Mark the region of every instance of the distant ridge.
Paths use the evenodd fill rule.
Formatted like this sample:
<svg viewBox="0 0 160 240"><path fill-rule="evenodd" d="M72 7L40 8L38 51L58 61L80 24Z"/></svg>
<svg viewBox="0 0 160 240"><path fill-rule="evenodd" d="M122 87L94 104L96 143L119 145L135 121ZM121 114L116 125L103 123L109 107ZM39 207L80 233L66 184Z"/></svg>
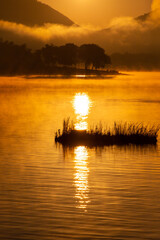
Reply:
<svg viewBox="0 0 160 240"><path fill-rule="evenodd" d="M137 17L134 19L140 22L145 22L151 15L151 11L150 13L146 13L143 15Z"/></svg>
<svg viewBox="0 0 160 240"><path fill-rule="evenodd" d="M134 18L134 20L140 23L140 24L146 22L151 16L152 12L148 12L150 13L146 13L144 14ZM110 31L112 27L111 28L110 27L103 29L98 32L103 32L101 33L105 32L109 32Z"/></svg>
<svg viewBox="0 0 160 240"><path fill-rule="evenodd" d="M71 20L62 14L52 8L51 7L36 0L0 0L0 20L8 21L23 24L29 26L33 26L37 25L41 26L47 23L58 24L67 25L65 26L70 26L74 24Z"/></svg>

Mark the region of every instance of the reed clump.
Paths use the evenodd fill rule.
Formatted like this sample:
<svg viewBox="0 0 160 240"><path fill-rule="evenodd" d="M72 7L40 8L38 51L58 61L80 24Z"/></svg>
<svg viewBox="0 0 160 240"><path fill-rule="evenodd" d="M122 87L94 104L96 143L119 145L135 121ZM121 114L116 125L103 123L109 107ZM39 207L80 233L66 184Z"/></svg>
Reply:
<svg viewBox="0 0 160 240"><path fill-rule="evenodd" d="M120 123L114 122L113 126L109 128L103 128L102 124L101 123L92 128L88 130L76 130L74 126L74 122L72 120L71 122L69 118L63 121L63 127L62 132L60 129L56 132L55 137L55 141L60 143L64 145L68 145L72 146L77 145L96 146L114 145L135 144L139 145L148 144L156 144L157 142L158 132L160 128L159 126L154 126L145 125L142 123L130 123L126 122L124 123Z"/></svg>

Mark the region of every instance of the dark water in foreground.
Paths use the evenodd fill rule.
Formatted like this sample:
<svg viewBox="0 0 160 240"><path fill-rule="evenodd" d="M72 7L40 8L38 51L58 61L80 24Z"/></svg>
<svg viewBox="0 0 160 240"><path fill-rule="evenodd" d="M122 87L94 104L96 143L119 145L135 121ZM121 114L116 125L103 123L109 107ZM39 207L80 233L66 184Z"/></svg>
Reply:
<svg viewBox="0 0 160 240"><path fill-rule="evenodd" d="M114 121L129 121L160 124L160 73L135 73L129 76L118 76L112 79L92 80L40 79L0 78L0 215L0 239L14 240L19 239L23 240L78 239L114 239L118 240L129 239L160 239L160 146L160 138L157 146L132 146L96 148L89 149L84 146L64 149L59 145L54 144L54 134L57 129L62 127L62 119L69 116L75 120L77 129L85 129L101 121L103 125L112 125Z"/></svg>

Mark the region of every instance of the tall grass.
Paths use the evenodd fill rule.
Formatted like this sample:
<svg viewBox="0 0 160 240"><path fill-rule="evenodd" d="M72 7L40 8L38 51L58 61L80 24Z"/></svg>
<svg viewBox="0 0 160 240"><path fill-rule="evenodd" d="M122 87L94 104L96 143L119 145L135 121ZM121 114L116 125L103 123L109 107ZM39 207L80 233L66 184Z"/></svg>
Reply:
<svg viewBox="0 0 160 240"><path fill-rule="evenodd" d="M93 127L88 130L81 131L75 130L74 126L74 122L72 120L71 122L69 118L63 121L63 125L62 134L60 130L57 131L56 134L55 140L62 143L65 142L65 143L76 142L88 142L98 144L113 144L134 143L136 144L155 143L157 142L158 132L160 128L160 126L149 125L145 125L142 123L132 123L124 122L126 123L119 122L121 123L114 122L113 126L112 127L104 128L102 124L103 123L100 123L94 127Z"/></svg>

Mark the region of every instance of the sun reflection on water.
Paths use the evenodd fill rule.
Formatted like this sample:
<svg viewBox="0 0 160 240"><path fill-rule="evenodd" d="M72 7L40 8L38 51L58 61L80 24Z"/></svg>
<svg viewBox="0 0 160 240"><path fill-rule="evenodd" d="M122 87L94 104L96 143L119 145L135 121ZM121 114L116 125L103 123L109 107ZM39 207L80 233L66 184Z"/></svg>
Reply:
<svg viewBox="0 0 160 240"><path fill-rule="evenodd" d="M85 93L77 93L74 98L73 104L76 116L76 120L75 129L78 130L86 130L88 129L88 125L87 121L86 121L88 117L89 111L91 104L91 102L88 95Z"/></svg>
<svg viewBox="0 0 160 240"><path fill-rule="evenodd" d="M88 161L88 152L86 147L82 146L79 146L74 149L74 153L75 157L74 156L75 166L75 175L74 179L76 188L76 193L75 197L77 200L77 208L85 209L86 210L88 202L89 204L88 191L88 177L89 171L88 164L87 159Z"/></svg>

